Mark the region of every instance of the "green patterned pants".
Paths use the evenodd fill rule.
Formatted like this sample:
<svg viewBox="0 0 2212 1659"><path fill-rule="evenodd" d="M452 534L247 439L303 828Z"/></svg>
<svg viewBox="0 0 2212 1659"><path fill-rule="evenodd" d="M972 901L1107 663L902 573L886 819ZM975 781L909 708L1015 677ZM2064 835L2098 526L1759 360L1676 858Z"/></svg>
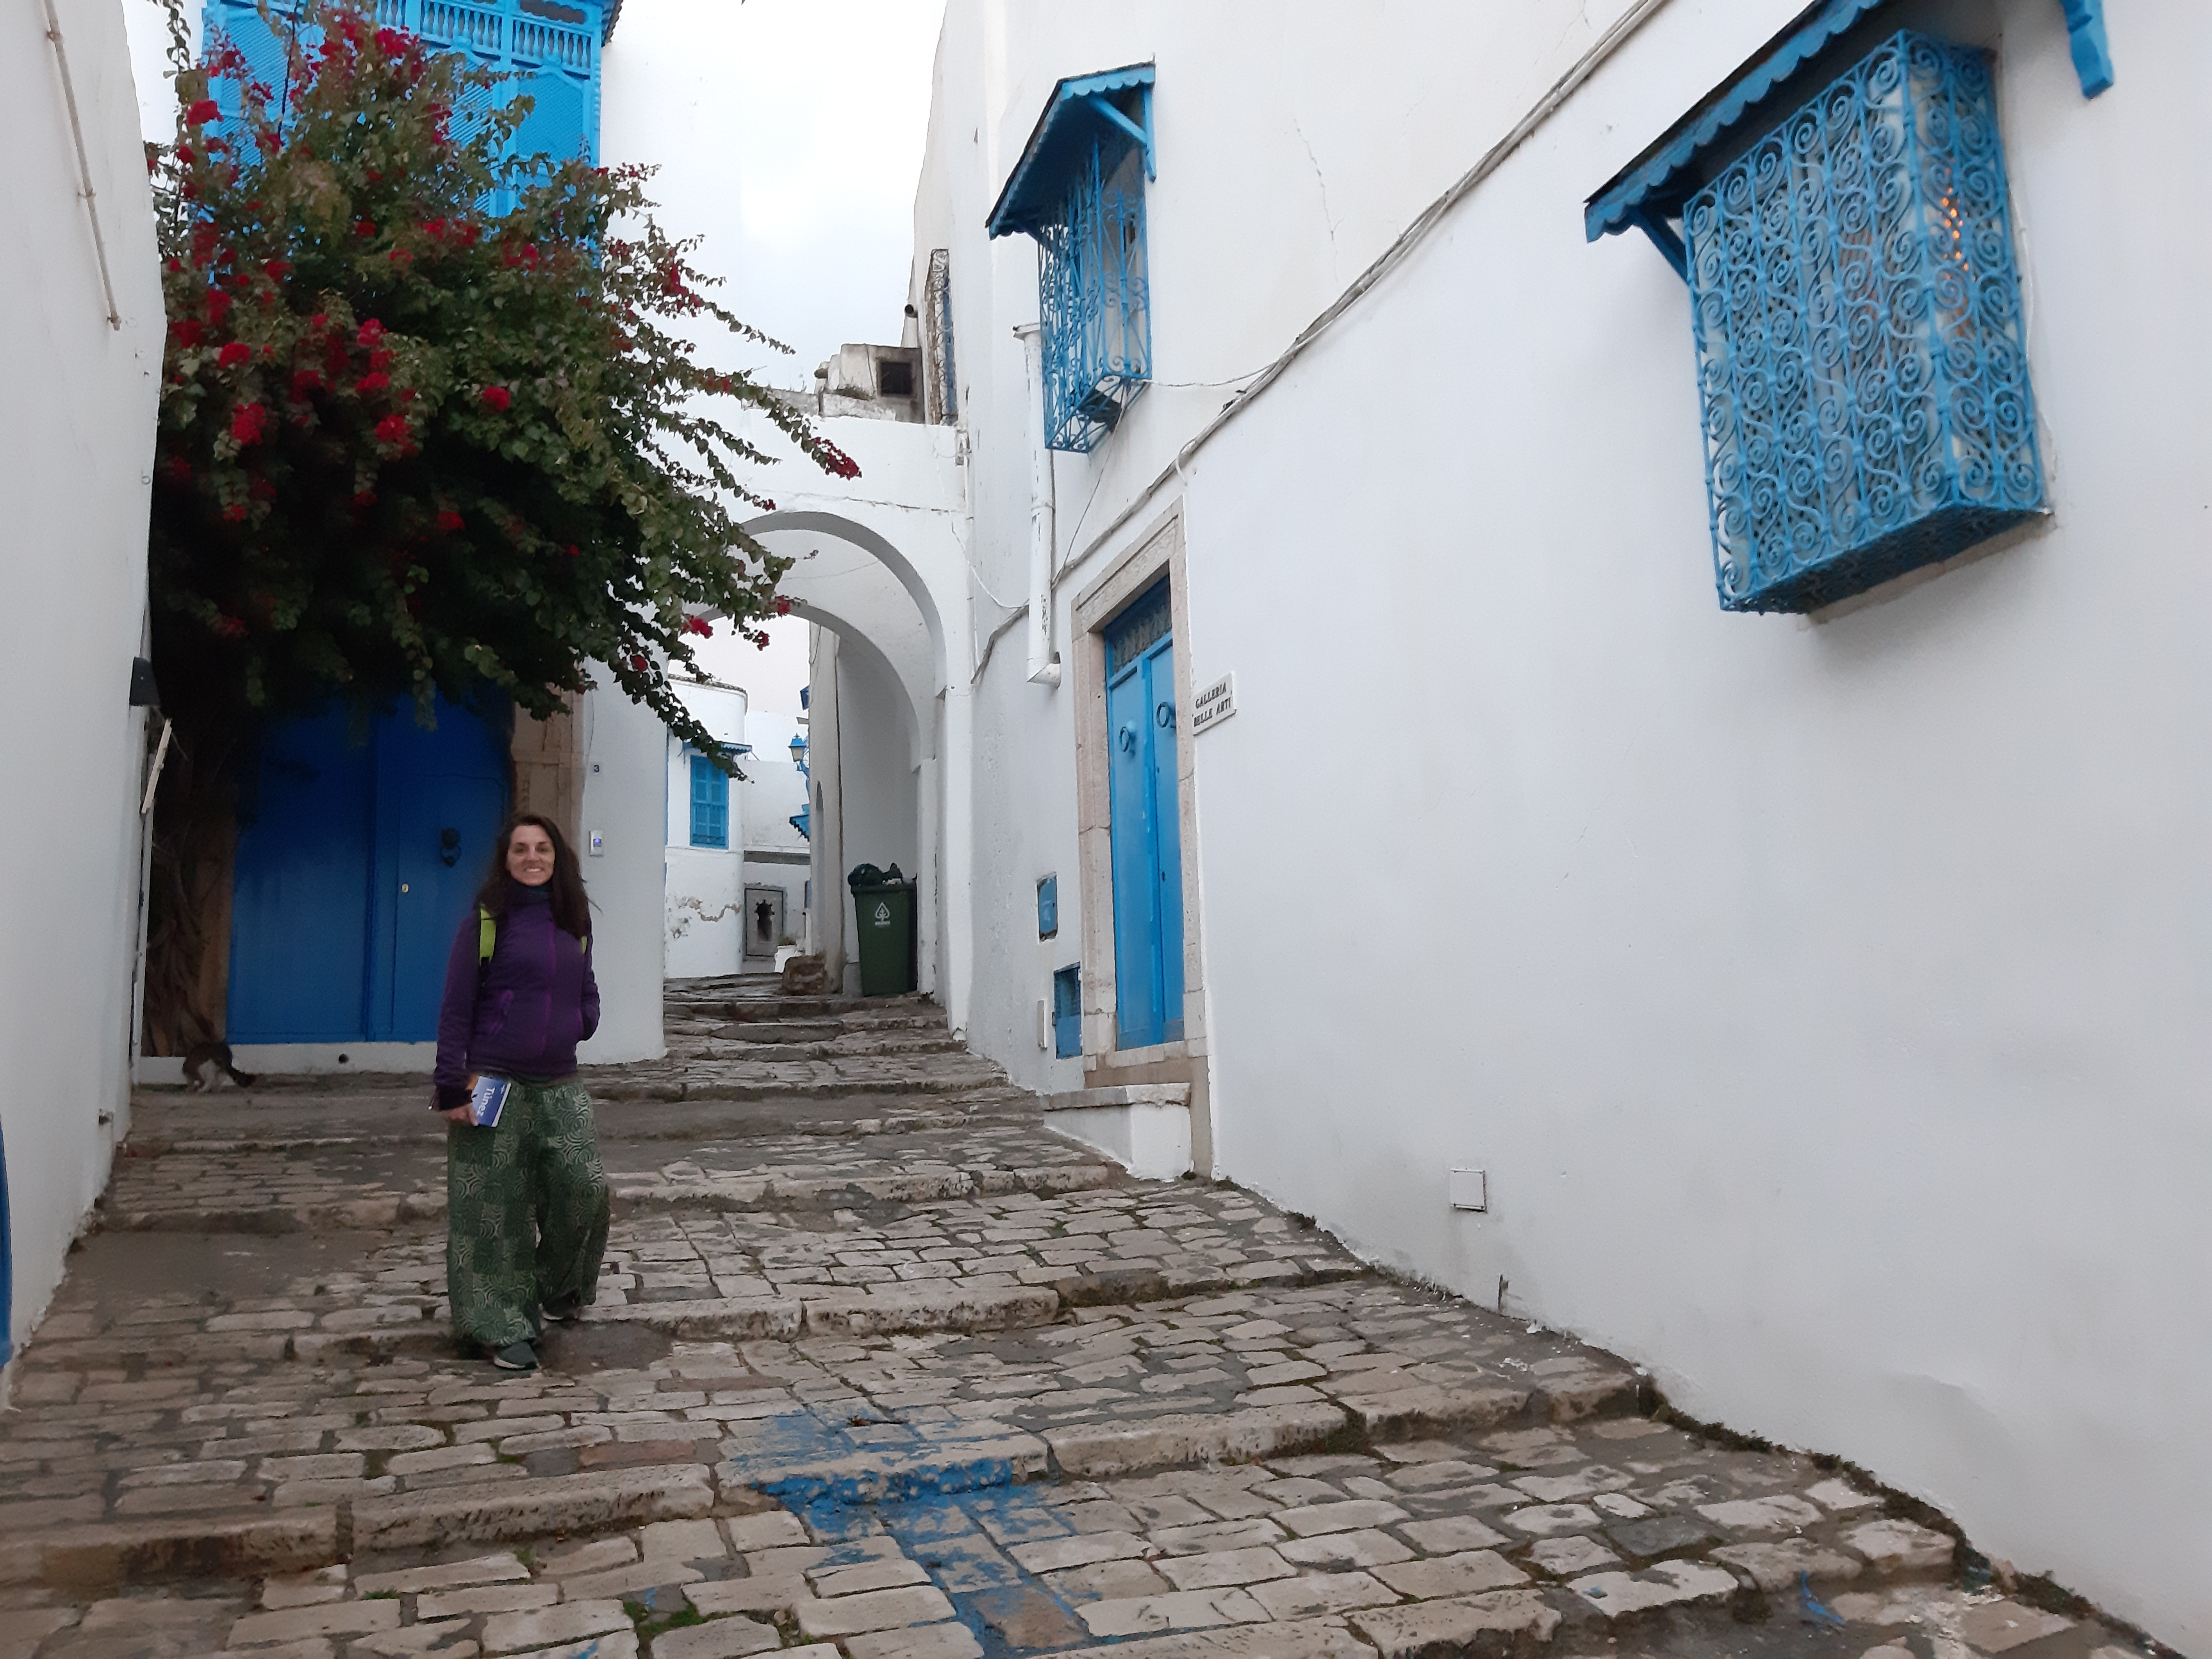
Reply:
<svg viewBox="0 0 2212 1659"><path fill-rule="evenodd" d="M540 1305L563 1308L592 1302L608 1236L611 1206L589 1097L570 1081L544 1085L514 1084L495 1128L449 1124L447 1279L453 1328L460 1340L493 1349L533 1337L533 1313Z"/></svg>

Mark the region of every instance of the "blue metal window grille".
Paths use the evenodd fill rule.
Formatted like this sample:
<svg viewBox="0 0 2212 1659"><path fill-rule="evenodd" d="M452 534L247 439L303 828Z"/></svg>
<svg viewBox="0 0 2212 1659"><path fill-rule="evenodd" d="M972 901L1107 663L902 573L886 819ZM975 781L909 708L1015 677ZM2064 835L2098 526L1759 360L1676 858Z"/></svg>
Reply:
<svg viewBox="0 0 2212 1659"><path fill-rule="evenodd" d="M991 236L1025 232L1037 241L1046 439L1052 448L1085 453L1102 441L1152 377L1145 184L1156 175L1151 107L1153 71L1149 64L1059 82L987 223Z"/></svg>
<svg viewBox="0 0 2212 1659"><path fill-rule="evenodd" d="M704 755L694 754L690 757L690 844L695 847L727 848L729 776Z"/></svg>
<svg viewBox="0 0 2212 1659"><path fill-rule="evenodd" d="M2004 171L1987 58L1979 52L1903 31L1885 41L1721 171L1686 204L1683 223L1704 417L1711 519L1720 603L1729 611L1811 611L1967 548L2042 510L2044 496Z"/></svg>
<svg viewBox="0 0 2212 1659"><path fill-rule="evenodd" d="M1079 1057L1081 1052L1081 1013L1080 971L1079 963L1056 970L1053 977L1054 1057L1063 1059Z"/></svg>
<svg viewBox="0 0 2212 1659"><path fill-rule="evenodd" d="M419 35L432 48L465 53L474 64L514 77L464 100L453 116L452 131L458 139L481 126L491 110L527 93L535 106L513 139L513 153L596 161L600 121L600 50L613 27L620 1L605 7L592 0L375 0L378 23ZM210 33L219 30L239 46L256 78L282 97L286 82L287 48L300 26L301 0L273 0L270 9L280 32L273 33L252 0L206 0L204 19ZM220 93L227 116L235 116L236 88L225 82ZM513 210L510 191L489 204L495 213Z"/></svg>
<svg viewBox="0 0 2212 1659"><path fill-rule="evenodd" d="M1041 939L1055 937L1058 931L1058 898L1056 873L1040 879L1036 884L1037 921L1038 935Z"/></svg>

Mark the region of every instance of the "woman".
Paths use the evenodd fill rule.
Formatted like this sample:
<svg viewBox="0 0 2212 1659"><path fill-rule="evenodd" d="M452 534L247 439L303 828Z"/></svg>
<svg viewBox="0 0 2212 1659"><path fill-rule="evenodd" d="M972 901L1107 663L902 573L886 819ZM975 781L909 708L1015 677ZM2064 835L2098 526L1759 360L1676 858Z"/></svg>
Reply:
<svg viewBox="0 0 2212 1659"><path fill-rule="evenodd" d="M448 1290L454 1334L505 1370L532 1371L538 1363L534 1344L545 1320L568 1321L593 1297L609 1226L609 1198L589 1099L575 1080L577 1042L595 1030L601 1010L591 960L587 896L573 854L552 820L526 812L504 826L489 872L452 947L440 1020L433 1109L452 1121L448 1133ZM473 1125L469 1097L480 1073L512 1082L495 1127Z"/></svg>

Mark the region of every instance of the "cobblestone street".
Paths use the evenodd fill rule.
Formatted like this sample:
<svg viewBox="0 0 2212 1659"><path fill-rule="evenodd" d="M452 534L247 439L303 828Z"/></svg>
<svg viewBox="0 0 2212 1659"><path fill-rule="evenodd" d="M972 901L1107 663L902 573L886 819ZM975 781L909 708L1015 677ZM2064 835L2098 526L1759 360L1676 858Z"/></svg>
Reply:
<svg viewBox="0 0 2212 1659"><path fill-rule="evenodd" d="M1141 1657L1790 1652L1875 1659L2121 1659L2142 1646L2021 1586L1921 1509L1819 1459L1752 1449L1670 1422L1632 1366L1561 1335L1370 1272L1311 1224L1226 1184L1142 1182L1044 1128L1034 1101L955 1044L926 1003L787 1004L750 981L674 987L667 1062L590 1074L617 1209L600 1297L580 1324L550 1334L542 1372L509 1378L452 1352L443 1309L443 1141L416 1082L320 1081L199 1097L149 1092L94 1230L21 1362L0 1445L0 1654L51 1659L533 1656L535 1659L721 1659L778 1650L865 1659L1106 1651Z"/></svg>

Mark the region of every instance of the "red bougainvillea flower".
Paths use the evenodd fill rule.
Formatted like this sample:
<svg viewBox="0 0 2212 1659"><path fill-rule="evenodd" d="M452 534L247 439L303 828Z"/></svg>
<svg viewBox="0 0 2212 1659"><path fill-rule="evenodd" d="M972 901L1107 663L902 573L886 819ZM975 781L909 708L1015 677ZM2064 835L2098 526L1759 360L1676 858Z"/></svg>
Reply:
<svg viewBox="0 0 2212 1659"><path fill-rule="evenodd" d="M250 361L252 354L250 347L240 342L234 341L224 344L218 356L218 367L227 369L231 368Z"/></svg>
<svg viewBox="0 0 2212 1659"><path fill-rule="evenodd" d="M377 497L374 490L362 490L356 493L352 498L352 504L356 510L364 510L375 503Z"/></svg>
<svg viewBox="0 0 2212 1659"><path fill-rule="evenodd" d="M362 323L357 331L357 341L363 348L373 348L386 331L385 327L378 319L371 318Z"/></svg>
<svg viewBox="0 0 2212 1659"><path fill-rule="evenodd" d="M377 233L377 226L371 221L364 219L356 222L355 228L356 234L364 238L373 238Z"/></svg>
<svg viewBox="0 0 2212 1659"><path fill-rule="evenodd" d="M362 377L356 384L356 391L362 395L367 395L386 389L390 384L389 376L380 372L374 372Z"/></svg>
<svg viewBox="0 0 2212 1659"><path fill-rule="evenodd" d="M214 625L214 631L223 637L234 639L243 637L246 631L246 626L240 619L232 616L220 616Z"/></svg>
<svg viewBox="0 0 2212 1659"><path fill-rule="evenodd" d="M505 411L511 406L512 399L511 394L506 387L500 386L489 386L483 388L480 395L483 402L495 411Z"/></svg>
<svg viewBox="0 0 2212 1659"><path fill-rule="evenodd" d="M752 641L757 648L766 649L771 642L769 635L763 630L751 635Z"/></svg>
<svg viewBox="0 0 2212 1659"><path fill-rule="evenodd" d="M393 263L404 264L411 263L412 253L404 248L395 248L388 252L387 258Z"/></svg>
<svg viewBox="0 0 2212 1659"><path fill-rule="evenodd" d="M232 296L219 289L211 289L207 297L209 318L211 322L220 325L234 302Z"/></svg>
<svg viewBox="0 0 2212 1659"><path fill-rule="evenodd" d="M427 236L434 240L442 240L447 222L441 217L422 222L421 228Z"/></svg>
<svg viewBox="0 0 2212 1659"><path fill-rule="evenodd" d="M449 534L459 531L464 527L465 520L459 512L450 509L442 509L437 514L435 521L438 530L441 532Z"/></svg>
<svg viewBox="0 0 2212 1659"><path fill-rule="evenodd" d="M220 119L220 107L215 100L203 99L193 102L185 112L185 123L188 126L196 127Z"/></svg>
<svg viewBox="0 0 2212 1659"><path fill-rule="evenodd" d="M385 417L379 422L375 428L375 434L380 441L394 444L404 443L409 434L408 423L404 416L395 414Z"/></svg>
<svg viewBox="0 0 2212 1659"><path fill-rule="evenodd" d="M179 345L189 348L198 344L203 337L204 331L202 324L196 319L183 319L172 323L170 331Z"/></svg>
<svg viewBox="0 0 2212 1659"><path fill-rule="evenodd" d="M686 615L683 626L686 632L702 637L712 637L713 626L703 617L695 615Z"/></svg>
<svg viewBox="0 0 2212 1659"><path fill-rule="evenodd" d="M228 520L234 522L243 521L247 516L248 509L245 503L234 501L225 507L223 516Z"/></svg>
<svg viewBox="0 0 2212 1659"><path fill-rule="evenodd" d="M191 461L180 455L171 457L165 465L164 472L170 482L179 486L189 485L193 475Z"/></svg>
<svg viewBox="0 0 2212 1659"><path fill-rule="evenodd" d="M643 672L647 670L647 659L641 654L633 654L629 659L630 665L637 672Z"/></svg>
<svg viewBox="0 0 2212 1659"><path fill-rule="evenodd" d="M295 372L291 384L292 395L296 399L305 398L308 393L321 389L324 384L321 374L313 369L303 368Z"/></svg>
<svg viewBox="0 0 2212 1659"><path fill-rule="evenodd" d="M792 602L787 596L778 595L775 601L775 607L777 616L787 616L790 614Z"/></svg>
<svg viewBox="0 0 2212 1659"><path fill-rule="evenodd" d="M568 556L573 559L580 557L581 550L578 544L571 544L567 548Z"/></svg>
<svg viewBox="0 0 2212 1659"><path fill-rule="evenodd" d="M309 319L310 327L319 331L326 326L328 320L327 314L319 313L311 316Z"/></svg>
<svg viewBox="0 0 2212 1659"><path fill-rule="evenodd" d="M269 418L267 409L259 403L250 403L240 406L234 412L230 429L232 436L243 446L258 442L265 434Z"/></svg>
<svg viewBox="0 0 2212 1659"><path fill-rule="evenodd" d="M293 268L289 262L280 258L275 258L265 262L264 270L268 276L275 281L281 282L289 275Z"/></svg>

